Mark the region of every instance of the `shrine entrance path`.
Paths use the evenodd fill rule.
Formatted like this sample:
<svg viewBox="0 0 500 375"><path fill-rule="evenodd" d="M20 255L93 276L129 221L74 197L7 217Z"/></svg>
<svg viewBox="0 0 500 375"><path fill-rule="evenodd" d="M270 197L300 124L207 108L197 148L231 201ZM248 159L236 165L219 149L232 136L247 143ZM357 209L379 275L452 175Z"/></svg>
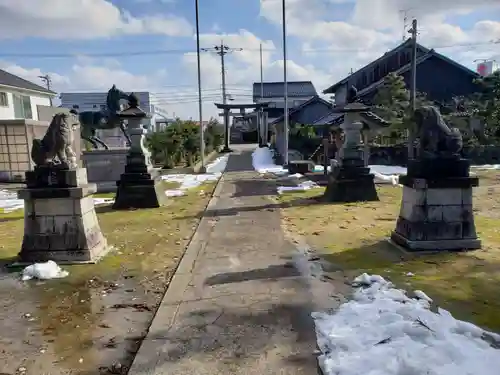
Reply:
<svg viewBox="0 0 500 375"><path fill-rule="evenodd" d="M182 260L130 370L129 375L204 375L227 374L264 375L271 374L306 375L317 374L316 340L311 314L321 290L315 291L309 277L300 272L297 260L301 252L286 239L281 227L280 211L270 197L276 194L276 180L263 178L252 169L250 147L240 147L229 156L228 165L205 212L198 228Z"/></svg>

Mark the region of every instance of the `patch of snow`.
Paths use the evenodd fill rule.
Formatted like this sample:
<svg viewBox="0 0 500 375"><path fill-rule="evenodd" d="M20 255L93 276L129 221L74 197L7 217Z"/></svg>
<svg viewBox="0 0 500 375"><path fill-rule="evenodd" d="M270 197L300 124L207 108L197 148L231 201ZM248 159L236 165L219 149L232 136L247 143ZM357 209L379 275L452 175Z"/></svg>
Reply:
<svg viewBox="0 0 500 375"><path fill-rule="evenodd" d="M276 165L273 159L273 153L269 147L257 147L252 154L252 164L254 169L258 172L263 174L268 173L272 173L278 175L284 175L288 173L287 169L283 168L283 166Z"/></svg>
<svg viewBox="0 0 500 375"><path fill-rule="evenodd" d="M304 191L309 190L313 188L317 188L321 187L314 182L309 180L307 181L301 182L296 186L278 186L277 189L278 194L282 194L283 192L298 191Z"/></svg>
<svg viewBox="0 0 500 375"><path fill-rule="evenodd" d="M417 299L423 300L428 302L431 303L434 301L426 294L423 291L419 290L415 290L413 293Z"/></svg>
<svg viewBox="0 0 500 375"><path fill-rule="evenodd" d="M500 352L492 347L486 339L488 336L497 339L498 335L487 332L473 324L455 319L448 311L439 308L437 313L430 311L430 298L424 293L414 292L418 299L409 298L403 290L395 289L393 284L377 275L364 274L355 279L354 285L361 286L355 290L352 300L342 305L333 313L313 313L316 329L318 346L321 352L319 360L324 375L469 375L473 374L490 375L497 374L500 363Z"/></svg>
<svg viewBox="0 0 500 375"><path fill-rule="evenodd" d="M205 166L207 173L201 174L173 174L161 176L161 180L169 182L175 182L180 184L179 188L164 191L168 197L182 196L185 195L186 191L190 189L195 188L206 182L217 181L221 176L227 165L229 155L223 155Z"/></svg>
<svg viewBox="0 0 500 375"><path fill-rule="evenodd" d="M370 173L374 174L375 179L375 183L380 184L386 184L399 185L399 175L406 174L407 170L406 168L398 166L372 165L369 165ZM325 167L321 165L317 165L313 168L315 172L323 172ZM329 171L332 169L328 166L327 170Z"/></svg>
<svg viewBox="0 0 500 375"><path fill-rule="evenodd" d="M17 197L17 193L12 191L2 189L1 191L0 189L0 209L4 212L11 212L19 209L23 209L24 207L24 200L18 199Z"/></svg>
<svg viewBox="0 0 500 375"><path fill-rule="evenodd" d="M68 276L69 272L62 270L54 261L50 260L44 263L35 263L24 268L21 274L21 280L25 281L33 279L46 280L50 279L63 278Z"/></svg>
<svg viewBox="0 0 500 375"><path fill-rule="evenodd" d="M111 204L115 202L114 198L104 198L94 197L94 205L98 205Z"/></svg>
<svg viewBox="0 0 500 375"><path fill-rule="evenodd" d="M0 209L4 212L9 213L7 212L12 212L24 208L24 200L17 198L17 192L6 190L1 189L0 192ZM110 204L114 202L114 198L102 198L94 197L94 204L97 205Z"/></svg>
<svg viewBox="0 0 500 375"><path fill-rule="evenodd" d="M471 168L481 170L496 170L500 169L500 164L492 164L494 165L488 164L484 164L486 165L472 165Z"/></svg>

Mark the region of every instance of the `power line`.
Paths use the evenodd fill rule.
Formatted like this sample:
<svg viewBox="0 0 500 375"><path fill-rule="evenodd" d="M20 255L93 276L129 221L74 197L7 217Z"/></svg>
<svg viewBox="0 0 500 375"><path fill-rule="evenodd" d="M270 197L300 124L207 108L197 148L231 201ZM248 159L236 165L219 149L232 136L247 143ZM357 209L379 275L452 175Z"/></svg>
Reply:
<svg viewBox="0 0 500 375"><path fill-rule="evenodd" d="M79 56L92 57L126 57L171 54L178 54L195 53L195 51L189 50L145 50L143 51L126 51L111 53L64 53L42 54L34 54L12 53L5 52L0 53L0 57L5 58L31 58L35 59L52 58L78 58ZM336 48L309 48L307 49L302 49L301 52L306 53L328 52L337 53L354 53L363 52L378 51L382 48L356 48L352 49ZM464 47L484 46L491 45L496 45L500 44L500 39L481 42L459 43L430 46L430 48L437 49ZM246 48L241 48L240 51L260 53L260 49ZM278 50L274 49L263 49L263 51L270 52L275 52ZM211 48L206 48L204 49L208 50Z"/></svg>

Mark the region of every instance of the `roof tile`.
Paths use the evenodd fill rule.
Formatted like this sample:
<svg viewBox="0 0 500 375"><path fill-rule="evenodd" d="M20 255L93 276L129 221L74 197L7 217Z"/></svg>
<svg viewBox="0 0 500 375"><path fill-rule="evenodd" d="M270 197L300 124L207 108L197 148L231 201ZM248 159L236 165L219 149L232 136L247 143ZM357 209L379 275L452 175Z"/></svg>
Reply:
<svg viewBox="0 0 500 375"><path fill-rule="evenodd" d="M0 69L0 85L10 86L13 87L28 90L46 93L48 94L52 94L56 95L56 93L45 88L15 75L8 72L4 70Z"/></svg>

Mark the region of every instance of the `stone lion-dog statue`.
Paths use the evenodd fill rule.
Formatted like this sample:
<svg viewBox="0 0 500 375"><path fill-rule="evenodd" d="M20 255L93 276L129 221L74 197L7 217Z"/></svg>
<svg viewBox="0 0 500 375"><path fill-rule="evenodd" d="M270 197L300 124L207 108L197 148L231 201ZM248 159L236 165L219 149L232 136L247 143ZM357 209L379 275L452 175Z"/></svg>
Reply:
<svg viewBox="0 0 500 375"><path fill-rule="evenodd" d="M37 167L52 167L60 169L72 169L77 168L76 155L72 147L74 136L74 129L78 124L78 120L74 114L60 113L56 113L53 117L51 122L43 138L33 140L31 152L31 158Z"/></svg>
<svg viewBox="0 0 500 375"><path fill-rule="evenodd" d="M439 110L433 106L423 106L415 110L414 117L416 123L417 137L419 140L419 156L425 158L451 157L459 155L463 145L462 135L458 128L450 127L446 124Z"/></svg>

